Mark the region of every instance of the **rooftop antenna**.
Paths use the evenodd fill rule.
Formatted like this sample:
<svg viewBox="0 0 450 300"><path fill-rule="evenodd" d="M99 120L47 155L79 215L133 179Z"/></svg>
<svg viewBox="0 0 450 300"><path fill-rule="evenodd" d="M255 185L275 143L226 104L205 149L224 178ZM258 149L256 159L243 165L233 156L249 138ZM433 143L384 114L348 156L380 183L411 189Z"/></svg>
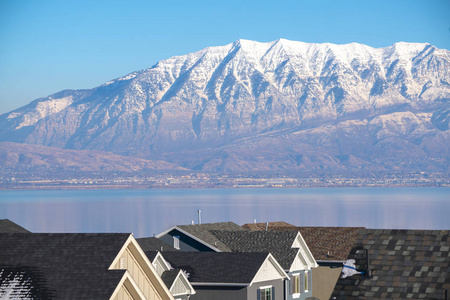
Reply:
<svg viewBox="0 0 450 300"><path fill-rule="evenodd" d="M201 210L198 210L198 224L201 224Z"/></svg>

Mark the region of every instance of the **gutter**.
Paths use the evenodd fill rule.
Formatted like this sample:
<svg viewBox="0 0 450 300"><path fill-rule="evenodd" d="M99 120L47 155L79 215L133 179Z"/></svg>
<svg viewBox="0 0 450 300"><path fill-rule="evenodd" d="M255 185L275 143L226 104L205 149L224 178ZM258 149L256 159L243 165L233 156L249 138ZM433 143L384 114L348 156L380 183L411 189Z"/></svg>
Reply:
<svg viewBox="0 0 450 300"><path fill-rule="evenodd" d="M330 267L332 268L343 267L343 263L346 261L334 260L336 261L328 260L318 260L316 261L319 266Z"/></svg>
<svg viewBox="0 0 450 300"><path fill-rule="evenodd" d="M191 282L191 285L194 286L229 286L242 287L246 287L250 285L247 283L217 283L199 282Z"/></svg>

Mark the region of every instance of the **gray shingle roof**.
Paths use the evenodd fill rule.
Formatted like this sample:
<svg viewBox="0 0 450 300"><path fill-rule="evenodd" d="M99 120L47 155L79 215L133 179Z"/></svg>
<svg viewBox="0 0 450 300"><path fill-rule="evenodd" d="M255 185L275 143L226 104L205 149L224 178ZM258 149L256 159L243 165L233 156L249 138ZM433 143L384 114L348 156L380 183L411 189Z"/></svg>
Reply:
<svg viewBox="0 0 450 300"><path fill-rule="evenodd" d="M205 242L218 249L224 252L231 252L230 248L228 247L215 237L211 232L216 230L225 231L247 231L247 230L236 224L232 222L221 222L217 223L211 223L188 225L178 225L177 227L200 239Z"/></svg>
<svg viewBox="0 0 450 300"><path fill-rule="evenodd" d="M29 231L15 223L7 219L1 219L0 222L0 233L28 233L31 231Z"/></svg>
<svg viewBox="0 0 450 300"><path fill-rule="evenodd" d="M33 283L46 292L49 297L43 298L62 299L109 299L124 274L124 270L107 270L128 238L130 234L74 234L0 233L0 268L1 272L11 272L11 268L16 268L26 270L32 275Z"/></svg>
<svg viewBox="0 0 450 300"><path fill-rule="evenodd" d="M314 257L318 261L345 261L358 236L358 231L364 227L299 227L283 222L271 222L267 224L268 231L299 231L304 239ZM266 229L266 223L255 223L253 224L246 224L241 227L254 231L261 231Z"/></svg>
<svg viewBox="0 0 450 300"><path fill-rule="evenodd" d="M177 249L155 237L151 237L147 238L140 238L136 239L139 245L142 249L144 251L162 251L160 252L169 251L178 251Z"/></svg>
<svg viewBox="0 0 450 300"><path fill-rule="evenodd" d="M189 280L193 286L197 283L230 283L249 284L255 276L263 263L268 256L268 253L255 253L197 252L167 252L162 254L165 259L175 268L181 269L189 273Z"/></svg>
<svg viewBox="0 0 450 300"><path fill-rule="evenodd" d="M291 248L298 233L297 231L281 231L275 232L267 231L211 231L214 236L228 247L234 252L270 252L278 262L285 270L290 268L298 251L298 249Z"/></svg>
<svg viewBox="0 0 450 300"><path fill-rule="evenodd" d="M41 286L39 278L41 275L31 268L17 267L0 267L0 299L49 299L50 295L45 286Z"/></svg>
<svg viewBox="0 0 450 300"><path fill-rule="evenodd" d="M182 270L178 269L173 269L171 270L165 271L161 276L161 278L168 289L170 289L179 273Z"/></svg>
<svg viewBox="0 0 450 300"><path fill-rule="evenodd" d="M450 289L450 242L448 230L437 231L423 230L384 230L364 229L360 231L356 245L368 249L370 261L369 268L372 272L372 277L367 277L363 275L356 275L338 280L331 299L372 299L444 299L444 289Z"/></svg>

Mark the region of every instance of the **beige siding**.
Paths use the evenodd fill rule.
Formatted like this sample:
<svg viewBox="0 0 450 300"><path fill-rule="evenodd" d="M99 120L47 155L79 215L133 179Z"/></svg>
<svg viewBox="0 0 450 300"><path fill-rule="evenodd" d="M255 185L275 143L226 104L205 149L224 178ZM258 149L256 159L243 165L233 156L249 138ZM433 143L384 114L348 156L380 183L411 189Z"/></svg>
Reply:
<svg viewBox="0 0 450 300"><path fill-rule="evenodd" d="M114 267L114 269L127 269L131 276L138 286L144 295L148 300L160 300L162 299L157 292L154 287L151 283L150 279L148 278L143 270L140 266L136 259L130 251L127 248L126 250Z"/></svg>
<svg viewBox="0 0 450 300"><path fill-rule="evenodd" d="M334 289L336 283L341 273L342 268L319 267L312 270L313 290L313 297L320 299L330 299L332 293Z"/></svg>
<svg viewBox="0 0 450 300"><path fill-rule="evenodd" d="M122 286L113 300L134 300L130 293L128 291L125 286L122 285Z"/></svg>

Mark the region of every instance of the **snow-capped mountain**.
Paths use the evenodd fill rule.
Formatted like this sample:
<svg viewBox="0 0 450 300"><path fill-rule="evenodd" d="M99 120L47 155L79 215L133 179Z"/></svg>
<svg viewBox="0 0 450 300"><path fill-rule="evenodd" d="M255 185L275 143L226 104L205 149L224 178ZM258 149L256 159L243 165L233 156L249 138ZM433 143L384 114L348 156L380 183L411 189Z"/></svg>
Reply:
<svg viewBox="0 0 450 300"><path fill-rule="evenodd" d="M327 44L311 44L281 39L268 43L240 40L225 46L207 48L197 52L161 61L151 68L132 73L90 90L65 91L33 101L28 105L0 116L0 140L72 149L91 149L152 158L166 159L194 169L211 170L276 170L303 168L367 168L372 169L409 168L411 163L434 168L448 168L449 148L450 52L427 44L401 42L385 48L375 48L355 43L343 45Z"/></svg>

